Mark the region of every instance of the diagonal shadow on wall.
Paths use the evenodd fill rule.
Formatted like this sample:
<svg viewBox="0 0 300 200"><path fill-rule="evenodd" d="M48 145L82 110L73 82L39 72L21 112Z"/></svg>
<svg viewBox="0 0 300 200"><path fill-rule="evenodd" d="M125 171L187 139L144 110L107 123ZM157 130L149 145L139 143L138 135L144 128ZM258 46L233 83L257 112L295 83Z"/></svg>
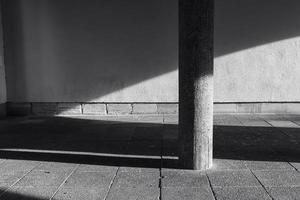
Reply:
<svg viewBox="0 0 300 200"><path fill-rule="evenodd" d="M139 0L123 1L117 0L107 1L91 0L87 2L80 0L63 0L59 1L39 0L4 0L3 7L4 16L6 65L9 101L79 102L96 101L107 95L141 83L177 70L178 60L177 52L178 48L177 2L172 0L155 1ZM300 30L300 23L298 19L300 15L300 3L296 0L285 1L281 0L268 1L248 0L241 1L235 0L224 1L216 0L215 41L215 57L269 43L299 36ZM164 82L163 80L153 81L147 87L141 86L128 93L120 93L108 101L140 101L144 99L151 101L176 101L175 73L172 77ZM159 95L151 95L151 88L158 91Z"/></svg>

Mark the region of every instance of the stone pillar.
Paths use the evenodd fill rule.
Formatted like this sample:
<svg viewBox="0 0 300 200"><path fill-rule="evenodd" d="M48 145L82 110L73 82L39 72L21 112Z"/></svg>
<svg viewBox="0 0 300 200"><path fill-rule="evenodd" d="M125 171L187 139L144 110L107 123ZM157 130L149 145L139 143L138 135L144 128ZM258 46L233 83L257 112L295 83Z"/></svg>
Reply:
<svg viewBox="0 0 300 200"><path fill-rule="evenodd" d="M213 40L214 8L214 0L179 0L179 133L180 147L179 156L180 162L183 168L198 170L206 170L212 166L213 146L213 57Z"/></svg>
<svg viewBox="0 0 300 200"><path fill-rule="evenodd" d="M1 10L2 10L0 7L0 117L5 115L6 113L6 81L5 74L4 59L4 55L3 38L3 33L2 18L2 14Z"/></svg>

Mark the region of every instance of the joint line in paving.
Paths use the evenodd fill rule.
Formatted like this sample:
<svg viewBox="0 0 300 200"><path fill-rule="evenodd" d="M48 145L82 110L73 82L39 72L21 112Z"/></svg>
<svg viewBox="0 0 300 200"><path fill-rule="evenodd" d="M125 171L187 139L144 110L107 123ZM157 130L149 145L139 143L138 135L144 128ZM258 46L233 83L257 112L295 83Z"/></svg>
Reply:
<svg viewBox="0 0 300 200"><path fill-rule="evenodd" d="M284 135L288 137L290 137L290 135L289 134L285 132L281 129L277 127L275 127L267 121L263 119L261 120L263 120L267 123L271 125L271 129L272 128L277 131L278 131ZM298 172L300 173L298 169L293 166L287 159L284 160ZM281 154L276 150L274 151L278 154ZM290 121L298 125L298 124L293 121L289 120ZM274 150L273 147L272 149Z"/></svg>
<svg viewBox="0 0 300 200"><path fill-rule="evenodd" d="M275 127L265 119L263 117L259 116L258 117L258 118L270 125L271 127Z"/></svg>
<svg viewBox="0 0 300 200"><path fill-rule="evenodd" d="M252 174L263 188L268 195L272 200L275 200L271 195L266 188L258 178L253 172L251 169L250 171Z"/></svg>
<svg viewBox="0 0 300 200"><path fill-rule="evenodd" d="M40 165L41 165L41 162L40 162L30 170L27 172L21 177L12 184L1 193L0 192L0 197L2 197L6 192L20 181L27 175Z"/></svg>
<svg viewBox="0 0 300 200"><path fill-rule="evenodd" d="M290 135L284 131L283 132L282 128L276 127L272 125L271 125L273 129L277 131L290 138ZM268 122L267 121L267 123L268 123Z"/></svg>
<svg viewBox="0 0 300 200"><path fill-rule="evenodd" d="M260 117L260 119L261 119L265 122L271 126L271 128L272 128L277 131L279 131L279 132L284 134L286 136L290 136L288 134L283 131L278 127L274 126L266 120L265 119Z"/></svg>
<svg viewBox="0 0 300 200"><path fill-rule="evenodd" d="M75 166L74 168L70 173L63 181L56 190L51 197L50 200L54 199L53 198L62 187L73 173L77 170L80 165L81 164L77 164L76 168Z"/></svg>
<svg viewBox="0 0 300 200"><path fill-rule="evenodd" d="M294 121L295 120L290 120L290 121L299 126L300 126L300 122Z"/></svg>
<svg viewBox="0 0 300 200"><path fill-rule="evenodd" d="M164 145L163 138L163 134L162 136L161 143L161 147L160 151L161 157L160 155L161 159L160 161L159 176L159 200L162 200L162 175L163 159L163 149ZM163 129L164 131L165 127ZM166 125L162 125L164 126L165 126Z"/></svg>
<svg viewBox="0 0 300 200"><path fill-rule="evenodd" d="M259 116L257 117L271 126L270 127L270 128L275 131L278 131L284 135L288 137L289 137L289 135L282 131L277 127L273 126L273 125L263 118ZM253 131L250 127L246 126L243 124L244 126L245 127L253 133ZM272 146L271 149L277 153L278 153ZM242 123L237 117L236 118Z"/></svg>
<svg viewBox="0 0 300 200"><path fill-rule="evenodd" d="M118 167L115 174L114 175L114 176L111 181L107 192L104 198L104 200L106 200L111 190L113 184L116 178L119 171L120 167Z"/></svg>
<svg viewBox="0 0 300 200"><path fill-rule="evenodd" d="M233 115L233 116L242 126L246 126L245 125L237 116Z"/></svg>
<svg viewBox="0 0 300 200"><path fill-rule="evenodd" d="M218 199L216 197L216 196L215 192L212 186L211 181L209 178L209 177L206 172L205 174L208 180L209 184L209 186L213 195L214 200Z"/></svg>
<svg viewBox="0 0 300 200"><path fill-rule="evenodd" d="M288 161L286 162L299 173L300 173L300 171L293 165Z"/></svg>

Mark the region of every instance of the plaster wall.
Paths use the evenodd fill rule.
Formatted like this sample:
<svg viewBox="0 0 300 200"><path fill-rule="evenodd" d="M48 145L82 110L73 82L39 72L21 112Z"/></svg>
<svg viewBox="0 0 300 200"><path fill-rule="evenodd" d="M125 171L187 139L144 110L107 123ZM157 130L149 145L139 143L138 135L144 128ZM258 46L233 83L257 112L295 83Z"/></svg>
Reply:
<svg viewBox="0 0 300 200"><path fill-rule="evenodd" d="M216 0L215 37L215 101L220 102L278 102L300 101L300 20L300 2L296 0L284 1L286 0L245 0L241 1L235 0Z"/></svg>
<svg viewBox="0 0 300 200"><path fill-rule="evenodd" d="M1 39L0 40L0 104L5 103L7 99L6 98L6 88L5 73L5 69L3 59L3 50L2 46L3 44ZM1 33L0 32L0 37L1 37Z"/></svg>
<svg viewBox="0 0 300 200"><path fill-rule="evenodd" d="M58 1L48 0L4 0L5 41L8 101L15 102L178 102L178 96L178 2L173 0L131 0L127 1L115 0L106 1L102 0L63 0ZM300 20L300 2L296 0L242 0L216 0L215 37L215 91L214 98L216 102L239 102L300 101Z"/></svg>
<svg viewBox="0 0 300 200"><path fill-rule="evenodd" d="M5 70L3 48L3 37L1 13L1 7L0 9L0 116L5 114L5 104L7 99L6 92L6 83Z"/></svg>

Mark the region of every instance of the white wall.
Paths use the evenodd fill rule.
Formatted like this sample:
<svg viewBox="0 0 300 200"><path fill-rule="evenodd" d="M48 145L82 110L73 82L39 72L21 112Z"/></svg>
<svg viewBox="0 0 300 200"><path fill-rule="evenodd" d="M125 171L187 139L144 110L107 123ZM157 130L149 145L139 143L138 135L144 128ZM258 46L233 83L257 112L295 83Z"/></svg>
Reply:
<svg viewBox="0 0 300 200"><path fill-rule="evenodd" d="M300 1L296 0L291 0L287 1L283 0L245 0L241 1L235 0L216 0L215 41L215 100L223 102L291 101L300 101L300 14Z"/></svg>
<svg viewBox="0 0 300 200"><path fill-rule="evenodd" d="M116 0L88 0L62 0L58 1L48 0L5 0L6 65L8 88L8 100L14 102L151 102L178 102L178 24L178 2L173 0L130 0L126 1ZM215 101L220 102L294 101L300 101L300 53L300 2L296 0L225 0L216 0L215 39Z"/></svg>

